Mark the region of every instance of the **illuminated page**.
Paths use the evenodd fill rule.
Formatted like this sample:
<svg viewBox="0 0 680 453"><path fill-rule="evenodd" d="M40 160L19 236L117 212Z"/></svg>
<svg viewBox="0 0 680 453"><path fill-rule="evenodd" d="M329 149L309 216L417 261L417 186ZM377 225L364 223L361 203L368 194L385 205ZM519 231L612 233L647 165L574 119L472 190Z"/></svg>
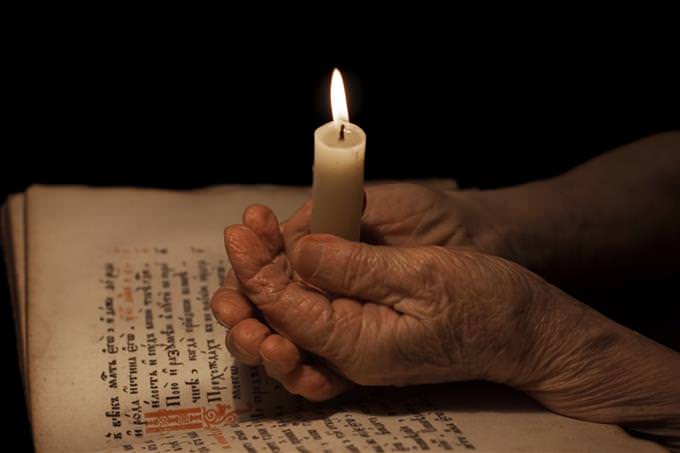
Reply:
<svg viewBox="0 0 680 453"><path fill-rule="evenodd" d="M351 395L331 404L318 404L315 409L287 414L278 417L249 420L217 429L203 429L148 438L138 444L121 446L106 452L217 452L227 450L255 452L386 452L449 451L570 453L611 452L664 452L663 448L651 442L630 437L616 426L583 422L549 413L525 396L500 386L482 383L459 383L411 388L366 390L355 397Z"/></svg>
<svg viewBox="0 0 680 453"><path fill-rule="evenodd" d="M224 227L240 221L245 206L257 202L272 206L285 219L306 199L308 190L274 187L225 187L193 192L179 192L133 189L98 189L36 186L28 189L28 356L34 439L38 452L82 452L133 442L146 436L210 427L220 427L251 414L266 413L267 406L281 406L295 401L262 375L261 369L235 365L224 346L225 331L212 317L209 301L229 268L223 244Z"/></svg>

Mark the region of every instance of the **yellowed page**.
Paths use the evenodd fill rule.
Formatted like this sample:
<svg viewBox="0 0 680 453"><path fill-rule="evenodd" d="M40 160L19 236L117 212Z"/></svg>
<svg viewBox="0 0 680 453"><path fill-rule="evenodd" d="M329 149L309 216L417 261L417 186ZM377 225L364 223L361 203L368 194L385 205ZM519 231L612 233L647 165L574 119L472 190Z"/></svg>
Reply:
<svg viewBox="0 0 680 453"><path fill-rule="evenodd" d="M453 384L396 389L381 389L347 398L333 404L317 405L317 409L298 412L277 417L246 421L217 429L205 429L150 438L146 442L102 451L109 453L160 451L187 452L219 452L229 448L235 451L372 452L432 451L525 452L556 453L581 452L664 452L663 448L653 443L628 437L618 427L583 422L547 413L526 397L505 387L483 383L459 383Z"/></svg>
<svg viewBox="0 0 680 453"><path fill-rule="evenodd" d="M224 347L224 329L211 317L209 298L229 268L223 246L223 228L229 224L240 223L243 209L250 203L259 202L273 206L285 218L307 198L307 189L261 188L222 188L190 193L128 189L95 189L39 186L28 189L28 290L29 374L35 444L39 452L80 452L133 441L145 435L226 423L237 414L257 413L266 405L262 393L272 394L274 389L248 367L235 367Z"/></svg>

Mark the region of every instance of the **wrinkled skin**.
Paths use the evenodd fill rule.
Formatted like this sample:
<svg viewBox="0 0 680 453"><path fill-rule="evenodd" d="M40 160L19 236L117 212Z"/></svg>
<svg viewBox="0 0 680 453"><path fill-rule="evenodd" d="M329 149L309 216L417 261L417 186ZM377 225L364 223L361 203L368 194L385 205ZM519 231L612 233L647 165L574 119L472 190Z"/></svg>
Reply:
<svg viewBox="0 0 680 453"><path fill-rule="evenodd" d="M227 347L240 362L261 365L290 391L312 400L330 399L354 383L402 385L478 378L507 384L525 392L554 412L590 421L619 424L680 451L680 354L608 319L549 284L527 269L560 283L596 283L677 272L678 182L680 134L667 132L621 147L552 179L491 191L436 191L413 185L394 185L369 188L362 223L362 243L347 242L333 236L308 234L309 205L305 206L282 227L268 208L254 205L245 211L243 223L225 230L225 244L234 269L212 299L215 318L229 328Z"/></svg>
<svg viewBox="0 0 680 453"><path fill-rule="evenodd" d="M362 242L366 242L381 245L414 246L418 245L467 246L474 246L470 228L471 206L466 206L456 191L440 191L414 184L389 184L367 188L366 193L367 204L362 217Z"/></svg>
<svg viewBox="0 0 680 453"><path fill-rule="evenodd" d="M229 227L225 232L225 243L234 271L213 298L213 308L218 319L231 328L226 342L231 352L242 362L253 365L263 363L268 373L290 391L314 400L329 399L355 383L367 385L402 385L472 379L485 379L503 382L520 378L536 334L533 316L541 309L535 290L546 286L539 278L513 263L474 251L474 241L452 212L455 201L446 195L417 186L390 186L388 190L369 191L362 236L377 245L349 242L330 235L310 235L308 229L311 206L307 203L281 229L274 214L265 206L251 206L244 214L244 224ZM306 360L304 350L313 354L313 360Z"/></svg>

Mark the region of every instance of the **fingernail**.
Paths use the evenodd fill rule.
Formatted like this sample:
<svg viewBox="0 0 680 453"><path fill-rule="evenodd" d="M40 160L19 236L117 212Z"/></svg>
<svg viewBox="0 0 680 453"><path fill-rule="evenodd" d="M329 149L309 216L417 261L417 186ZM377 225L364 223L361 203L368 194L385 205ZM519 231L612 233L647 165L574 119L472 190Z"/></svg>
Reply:
<svg viewBox="0 0 680 453"><path fill-rule="evenodd" d="M308 236L301 239L296 249L295 258L293 261L293 265L296 271L303 277L311 277L316 273L320 265L324 248L328 243L337 241L336 237L329 235L314 235Z"/></svg>
<svg viewBox="0 0 680 453"><path fill-rule="evenodd" d="M232 327L222 321L219 317L214 314L213 315L214 319L223 327L228 331L228 330Z"/></svg>

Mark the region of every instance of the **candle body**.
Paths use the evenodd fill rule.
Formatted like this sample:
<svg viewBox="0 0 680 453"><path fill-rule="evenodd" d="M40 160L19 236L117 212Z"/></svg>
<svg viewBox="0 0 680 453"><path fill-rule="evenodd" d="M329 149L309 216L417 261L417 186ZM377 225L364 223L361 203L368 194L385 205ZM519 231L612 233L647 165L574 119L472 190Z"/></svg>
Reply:
<svg viewBox="0 0 680 453"><path fill-rule="evenodd" d="M365 153L366 135L357 125L345 123L345 140L339 140L339 131L334 123L330 122L318 128L314 134L313 201L311 220L311 233L329 233L351 240L358 241L360 236L360 222L363 206L364 159Z"/></svg>

